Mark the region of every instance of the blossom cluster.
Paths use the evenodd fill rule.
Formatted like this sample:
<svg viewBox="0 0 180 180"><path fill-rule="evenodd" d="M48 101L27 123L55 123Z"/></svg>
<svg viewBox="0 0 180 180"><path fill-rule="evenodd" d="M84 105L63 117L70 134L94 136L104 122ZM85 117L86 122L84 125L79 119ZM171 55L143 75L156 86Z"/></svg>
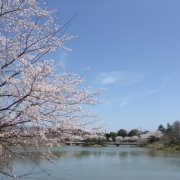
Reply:
<svg viewBox="0 0 180 180"><path fill-rule="evenodd" d="M131 142L129 141L135 142L139 140L139 137L138 136L126 137L123 138L122 136L117 136L115 139L116 142L123 142L121 141L127 142Z"/></svg>
<svg viewBox="0 0 180 180"><path fill-rule="evenodd" d="M86 88L81 88L81 84L85 81L84 77L71 73L66 72L63 68L59 74L55 73L57 67L53 66L53 60L46 60L44 54L55 51L59 48L68 49L64 47L64 42L71 40L74 37L60 34L64 27L56 24L56 11L48 11L43 1L33 0L4 0L0 2L0 144L15 156L24 159L34 159L34 155L30 154L26 154L25 144L27 144L36 150L38 158L45 158L52 162L54 157L48 148L47 143L61 142L68 138L81 139L81 136L73 136L74 132L83 129L85 132L85 126L93 123L101 119L96 113L85 111L86 105L96 105L102 103L96 98L102 93L101 89L96 92L91 92ZM4 162L14 178L18 179L12 166L12 162L2 154L0 161ZM40 145L47 148L47 152L41 152ZM100 127L96 126L92 130L97 132ZM14 150L9 149L7 145L15 146ZM26 155L18 152L20 148Z"/></svg>
<svg viewBox="0 0 180 180"><path fill-rule="evenodd" d="M158 139L162 139L163 137L163 135L161 131L149 131L149 132L145 134L141 134L140 137L140 142L147 142L149 137L153 136Z"/></svg>

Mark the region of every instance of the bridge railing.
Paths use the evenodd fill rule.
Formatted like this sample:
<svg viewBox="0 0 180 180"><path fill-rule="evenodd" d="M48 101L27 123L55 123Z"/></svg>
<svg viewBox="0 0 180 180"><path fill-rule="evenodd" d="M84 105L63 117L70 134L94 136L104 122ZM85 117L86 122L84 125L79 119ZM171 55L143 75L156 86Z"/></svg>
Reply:
<svg viewBox="0 0 180 180"><path fill-rule="evenodd" d="M124 145L137 145L140 143L138 142L103 142L100 144L109 145L117 145L115 146ZM86 143L87 142L75 142L67 141L66 143L67 145L71 145L75 144L76 145L80 145L81 144L82 145ZM93 143L92 141L91 143ZM96 144L95 142L94 144Z"/></svg>

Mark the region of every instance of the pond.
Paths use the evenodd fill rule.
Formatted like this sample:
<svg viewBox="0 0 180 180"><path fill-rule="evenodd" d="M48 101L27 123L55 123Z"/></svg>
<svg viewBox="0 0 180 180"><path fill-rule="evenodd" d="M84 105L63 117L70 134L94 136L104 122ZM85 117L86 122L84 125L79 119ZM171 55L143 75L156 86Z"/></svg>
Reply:
<svg viewBox="0 0 180 180"><path fill-rule="evenodd" d="M145 179L148 180L180 180L180 152L176 151L157 150L153 149L134 147L127 146L123 146L115 147L117 146L97 147L68 146L63 146L61 147L53 147L52 150L57 157L56 161L59 168L56 167L46 161L39 162L44 168L49 169L52 176L64 179L71 180L132 180L130 179L137 180ZM24 162L16 158L14 165L18 173L21 174L28 172L29 169L33 167L32 164ZM9 180L10 178L0 175L0 180ZM38 172L34 177L39 177L44 176ZM50 176L43 179L51 180L54 178ZM36 171L40 170L36 167ZM29 176L33 178L33 175Z"/></svg>

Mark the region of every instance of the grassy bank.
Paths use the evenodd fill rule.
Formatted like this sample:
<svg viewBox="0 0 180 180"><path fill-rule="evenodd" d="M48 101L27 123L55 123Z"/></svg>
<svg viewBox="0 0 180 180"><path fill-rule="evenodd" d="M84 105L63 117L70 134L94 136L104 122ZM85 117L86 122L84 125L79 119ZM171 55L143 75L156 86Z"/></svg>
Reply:
<svg viewBox="0 0 180 180"><path fill-rule="evenodd" d="M150 144L147 144L145 147L149 148L153 148L159 150L176 150L180 151L180 144L174 143L166 144L162 141L158 141Z"/></svg>

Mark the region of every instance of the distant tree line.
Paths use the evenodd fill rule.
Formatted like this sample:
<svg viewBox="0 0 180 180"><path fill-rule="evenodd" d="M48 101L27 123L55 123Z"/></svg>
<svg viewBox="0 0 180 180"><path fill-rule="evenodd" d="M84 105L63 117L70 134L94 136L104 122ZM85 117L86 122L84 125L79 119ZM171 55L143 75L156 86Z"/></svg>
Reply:
<svg viewBox="0 0 180 180"><path fill-rule="evenodd" d="M180 144L180 122L178 119L176 122L175 120L172 124L168 123L167 124L165 128L161 123L158 127L158 130L162 132L163 134L163 139L166 145L175 144Z"/></svg>
<svg viewBox="0 0 180 180"><path fill-rule="evenodd" d="M111 137L112 141L116 142L114 141L116 141L116 137L120 136L121 137L123 138L128 137L138 136L139 134L139 133L138 129L132 129L132 130L128 132L128 131L124 129L120 129L119 131L115 132L106 133L105 135L107 140L109 140Z"/></svg>

